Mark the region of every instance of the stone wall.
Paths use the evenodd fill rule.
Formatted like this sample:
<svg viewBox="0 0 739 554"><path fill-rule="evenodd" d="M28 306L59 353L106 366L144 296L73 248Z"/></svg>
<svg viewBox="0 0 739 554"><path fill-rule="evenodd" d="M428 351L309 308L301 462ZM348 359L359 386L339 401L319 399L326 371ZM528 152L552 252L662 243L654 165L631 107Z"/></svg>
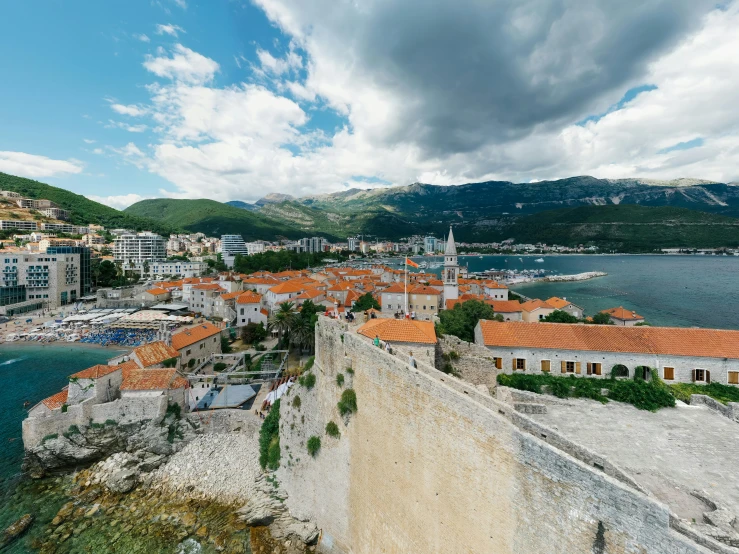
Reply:
<svg viewBox="0 0 739 554"><path fill-rule="evenodd" d="M729 402L725 405L706 395L694 394L690 396L690 405L704 405L726 417L734 421L739 422L739 403L735 402Z"/></svg>
<svg viewBox="0 0 739 554"><path fill-rule="evenodd" d="M164 417L167 409L167 396L161 396L159 397L133 398L123 398L102 404L93 405L91 415L93 423L104 423L110 420L122 425L150 420L158 420Z"/></svg>
<svg viewBox="0 0 739 554"><path fill-rule="evenodd" d="M320 548L325 552L456 552L531 553L535 552L689 554L708 552L671 528L668 509L621 480L597 456L579 448L564 440L558 443L557 434L467 384L421 363L417 370L349 332L342 323L320 318L316 333L316 386L311 390L295 385L281 404L280 436L283 460L277 476L288 494L286 504L295 517L313 519L321 530ZM343 389L350 386L357 392L358 412L342 419L335 407ZM322 447L314 458L308 454L305 443L312 434L321 437ZM341 388L336 383L336 373L346 373L345 355L350 358L354 374ZM342 434L338 440L325 435L327 421L336 421ZM296 408L295 396L301 396L300 408Z"/></svg>
<svg viewBox="0 0 739 554"><path fill-rule="evenodd" d="M439 340L442 353L448 355L452 352L456 352L458 359L448 361L460 375L462 379L476 385L482 385L495 388L498 371L495 367L492 354L485 348L450 335L444 335ZM446 361L437 361L436 368L441 369Z"/></svg>

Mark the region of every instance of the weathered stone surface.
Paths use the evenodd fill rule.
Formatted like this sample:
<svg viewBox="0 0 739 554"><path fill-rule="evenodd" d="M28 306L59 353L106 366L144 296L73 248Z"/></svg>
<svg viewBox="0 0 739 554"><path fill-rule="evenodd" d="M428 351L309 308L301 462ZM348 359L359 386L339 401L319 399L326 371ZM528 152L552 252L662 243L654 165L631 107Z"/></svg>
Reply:
<svg viewBox="0 0 739 554"><path fill-rule="evenodd" d="M34 518L31 514L25 514L6 528L3 533L2 540L0 544L0 548L4 547L17 539L26 532L33 522Z"/></svg>

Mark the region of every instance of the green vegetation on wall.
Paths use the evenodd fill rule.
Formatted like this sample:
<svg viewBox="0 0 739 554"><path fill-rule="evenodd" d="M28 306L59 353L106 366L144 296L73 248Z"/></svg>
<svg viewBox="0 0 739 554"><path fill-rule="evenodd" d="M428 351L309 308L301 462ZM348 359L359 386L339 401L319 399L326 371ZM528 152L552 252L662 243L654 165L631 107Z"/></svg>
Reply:
<svg viewBox="0 0 739 554"><path fill-rule="evenodd" d="M275 470L279 467L280 461L279 427L280 415L280 400L277 400L272 406L260 429L259 437L260 453L260 464L263 469Z"/></svg>

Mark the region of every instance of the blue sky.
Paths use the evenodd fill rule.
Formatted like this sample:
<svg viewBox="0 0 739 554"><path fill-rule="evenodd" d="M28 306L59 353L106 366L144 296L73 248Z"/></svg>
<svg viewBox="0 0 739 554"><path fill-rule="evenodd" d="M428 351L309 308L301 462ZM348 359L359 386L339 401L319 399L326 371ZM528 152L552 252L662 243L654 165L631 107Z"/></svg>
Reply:
<svg viewBox="0 0 739 554"><path fill-rule="evenodd" d="M700 178L729 182L739 178L739 116L734 106L739 80L739 61L725 53L739 50L739 0L717 7L707 0L651 0L646 8L638 1L592 0L587 10L543 0L531 0L525 15L510 2L464 3L439 0L432 11L425 0L338 2L331 0L129 0L6 2L0 22L0 170L54 184L120 208L144 198L159 197L254 201L270 191L305 196L342 190L423 182L444 185L499 179L521 182L589 174L597 177Z"/></svg>

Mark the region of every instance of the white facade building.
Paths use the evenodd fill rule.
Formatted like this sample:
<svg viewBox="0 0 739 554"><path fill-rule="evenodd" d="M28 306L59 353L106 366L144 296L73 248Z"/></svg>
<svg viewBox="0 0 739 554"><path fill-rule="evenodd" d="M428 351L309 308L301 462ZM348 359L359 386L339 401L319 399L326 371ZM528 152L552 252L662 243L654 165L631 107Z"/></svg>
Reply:
<svg viewBox="0 0 739 554"><path fill-rule="evenodd" d="M12 252L0 255L0 269L1 283L3 287L25 287L26 302L34 302L52 309L75 302L81 297L80 254L27 254Z"/></svg>
<svg viewBox="0 0 739 554"><path fill-rule="evenodd" d="M451 226L446 246L444 256L443 278L444 288L444 302L451 300L457 300L459 297L459 289L458 285L459 269L457 258L457 253L453 235Z"/></svg>
<svg viewBox="0 0 739 554"><path fill-rule="evenodd" d="M163 238L158 234L147 232L134 234L130 233L124 234L115 239L114 244L114 260L125 265L147 262L162 261L166 258L166 244Z"/></svg>

